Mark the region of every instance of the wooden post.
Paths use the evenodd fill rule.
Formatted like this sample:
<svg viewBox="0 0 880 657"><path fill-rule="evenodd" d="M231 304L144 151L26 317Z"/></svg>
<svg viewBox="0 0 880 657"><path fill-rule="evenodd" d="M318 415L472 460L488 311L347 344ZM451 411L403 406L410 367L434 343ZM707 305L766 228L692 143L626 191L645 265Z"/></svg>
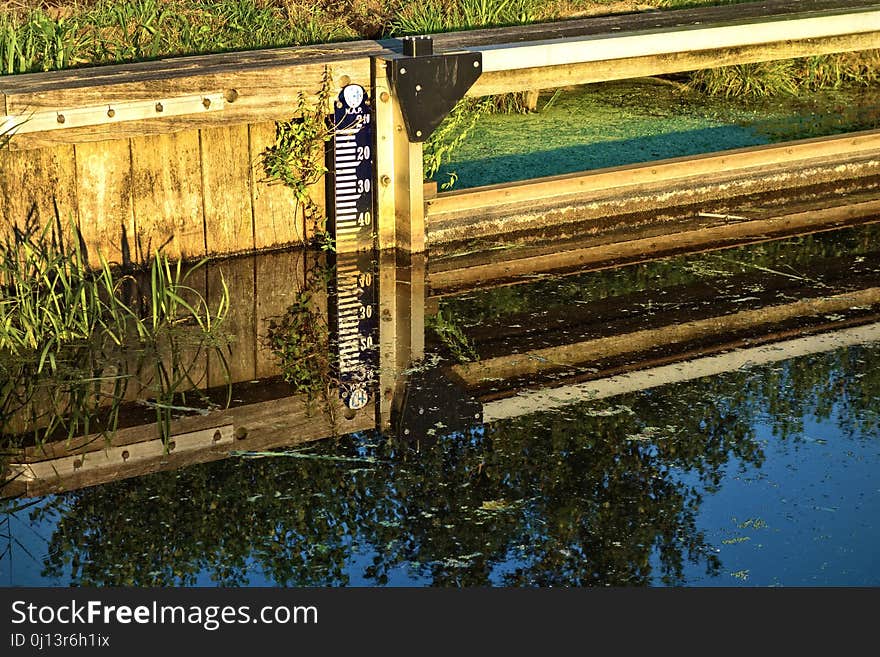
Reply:
<svg viewBox="0 0 880 657"><path fill-rule="evenodd" d="M425 238L422 159L422 144L409 142L399 105L388 82L385 59L373 58L372 81L375 114L376 208L379 250L398 249L412 253L422 253L425 249Z"/></svg>

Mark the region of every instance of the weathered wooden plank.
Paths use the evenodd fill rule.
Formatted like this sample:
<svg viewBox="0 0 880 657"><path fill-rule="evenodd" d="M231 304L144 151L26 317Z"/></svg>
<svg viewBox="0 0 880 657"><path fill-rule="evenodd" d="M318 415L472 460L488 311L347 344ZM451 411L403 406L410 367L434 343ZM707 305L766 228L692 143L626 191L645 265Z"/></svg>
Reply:
<svg viewBox="0 0 880 657"><path fill-rule="evenodd" d="M786 16L766 16L756 20L735 20L728 23L703 23L677 28L647 30L617 34L594 35L547 39L519 43L472 47L467 50L482 52L482 70L486 72L553 66L691 51L710 50L775 43L783 38L789 41L831 38L844 35L880 31L880 9L874 7L861 10L851 9L813 14L797 14Z"/></svg>
<svg viewBox="0 0 880 657"><path fill-rule="evenodd" d="M16 115L31 112L147 100L160 101L164 98L206 93L224 93L227 99L224 109L216 112L146 119L137 121L113 122L92 126L20 134L10 146L14 149L25 149L47 144L128 138L135 136L222 126L289 119L294 107L293 99L302 91L312 102L320 89L326 66L330 66L333 76L348 75L351 79L367 86L369 79L369 59L335 61L332 57L328 60L304 65L278 65L268 69L261 67L252 69L231 67L224 73L199 73L188 68L185 59L180 60L180 71L159 74L143 74L138 63L129 65L131 70L114 78L102 77L90 80L66 80L71 86L60 85L37 92L8 93L10 115ZM189 76L181 78L181 71Z"/></svg>
<svg viewBox="0 0 880 657"><path fill-rule="evenodd" d="M256 258L256 326L257 333L256 378L274 377L280 373L277 361L266 345L266 341L270 321L276 318L280 318L305 286L305 253L299 249L262 254Z"/></svg>
<svg viewBox="0 0 880 657"><path fill-rule="evenodd" d="M255 256L245 256L225 259L209 263L207 271L207 287L208 301L211 307L216 307L225 281L229 297L229 309L223 324L223 331L233 340L226 352L229 379L232 383L248 381L256 378L255 360L257 347L256 338L255 293ZM208 383L210 387L221 386L226 383L225 371L218 357L212 353L208 361Z"/></svg>
<svg viewBox="0 0 880 657"><path fill-rule="evenodd" d="M204 389L208 387L208 351L204 345L196 344L184 344L181 349L180 361L187 370L193 388ZM208 267L204 265L194 270L189 270L185 282L186 288L181 295L193 308L205 310L203 303L207 301L209 311L214 312L218 306L216 299L210 299L208 293Z"/></svg>
<svg viewBox="0 0 880 657"><path fill-rule="evenodd" d="M130 141L125 140L79 144L75 146L77 197L81 231L89 252L90 262L97 264L99 251L107 261L121 263L133 258L138 258L134 234L131 187L131 158Z"/></svg>
<svg viewBox="0 0 880 657"><path fill-rule="evenodd" d="M0 217L3 221L0 238L6 235L13 225L24 227L30 217L34 226L42 226L56 217L56 211L63 223L77 219L76 170L73 146L64 145L24 152L0 151Z"/></svg>
<svg viewBox="0 0 880 657"><path fill-rule="evenodd" d="M275 143L276 127L274 122L249 125L251 186L253 197L254 232L256 249L262 249L294 244L301 244L306 240L305 223L302 210L291 190L277 181L269 180L264 172L261 157L265 150Z"/></svg>
<svg viewBox="0 0 880 657"><path fill-rule="evenodd" d="M23 135L12 147L33 148L40 144L126 137L213 125L283 119L289 114L289 101L299 90L315 94L326 66L330 66L337 78L347 74L355 83L370 79L369 56L387 56L399 51L399 41L367 41L339 44L170 59L153 62L7 77L0 84L6 95L9 114L101 105L105 103L152 100L180 95L223 93L235 99L219 112L171 119L156 119ZM877 47L876 36L847 42L832 34L802 47L814 32L794 30L798 19L840 20L846 32L864 32L872 28L862 19L880 6L872 0L788 0L591 18L547 24L435 35L436 50L481 49L502 52L498 44L519 45L541 41L560 44L560 40L581 37L603 42L598 51L603 59L632 57L637 51L608 54L608 43L630 38L642 43L636 32L657 40L664 52L628 65L628 76L655 74L700 67L701 60L680 59L672 69L668 53L691 49L686 40L657 37L654 32L690 29L701 32L712 27L735 29L737 37L728 46L754 43L755 32L748 23L772 23L761 38L768 44L768 58L790 57L829 51ZM478 83L472 94L537 88L533 72L520 80L516 76L505 78L506 89L497 79ZM566 80L593 80L601 75L595 67L574 75L571 70L557 70L555 80L545 76L540 87L558 86ZM713 37L698 46L722 56L714 66L736 61ZM740 51L741 61L755 61L756 51ZM535 60L527 55L515 65L534 68ZM573 49L558 44L565 57L554 64L561 64ZM839 15L848 13L854 15L848 22ZM610 79L621 79L611 68ZM649 70L663 63L667 69ZM495 66L489 53L489 70Z"/></svg>
<svg viewBox="0 0 880 657"><path fill-rule="evenodd" d="M379 250L394 249L396 236L396 188L394 155L395 157L395 125L401 125L400 113L392 98L392 89L385 72L385 61L375 60L372 73L372 85L375 97L374 106L374 154L376 170L375 178L378 184L375 191L377 242Z"/></svg>
<svg viewBox="0 0 880 657"><path fill-rule="evenodd" d="M197 131L139 137L131 140L132 160L132 189L135 232L139 255L148 256L161 246L166 255L173 258L193 258L205 255L205 234L199 135Z"/></svg>
<svg viewBox="0 0 880 657"><path fill-rule="evenodd" d="M251 200L248 131L247 124L220 128L205 129L200 132L202 180L204 207L206 251L208 255L233 253L254 249L252 204Z"/></svg>

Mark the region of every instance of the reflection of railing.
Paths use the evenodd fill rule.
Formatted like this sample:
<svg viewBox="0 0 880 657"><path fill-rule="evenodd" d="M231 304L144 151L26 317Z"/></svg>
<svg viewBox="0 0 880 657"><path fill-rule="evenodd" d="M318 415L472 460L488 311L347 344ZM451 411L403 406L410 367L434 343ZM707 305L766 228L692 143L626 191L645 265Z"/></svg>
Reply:
<svg viewBox="0 0 880 657"><path fill-rule="evenodd" d="M298 444L335 435L372 428L375 424L372 408L345 415L339 403L329 408L298 395L240 404L228 409L172 421L167 445L157 438L158 431L155 423L119 429L108 441L99 436L85 436L74 440L27 448L11 455L10 478L0 489L0 497L22 494L35 495L78 488L224 458L233 450L256 451ZM264 385L258 394L267 395Z"/></svg>
<svg viewBox="0 0 880 657"><path fill-rule="evenodd" d="M227 283L244 288L268 271L260 287L269 297L230 294L244 306L232 312L232 332L239 337L235 394L232 408L173 420L167 445L158 440L155 423L119 429L108 442L96 435L21 450L11 458L13 479L1 490L4 495L65 490L223 458L235 450L256 451L372 428L407 430L399 422L415 418L425 426L435 420L451 427L455 412L466 425L527 413L586 398L606 396L725 371L750 363L770 362L876 339L880 330L880 278L869 233L860 233L859 263L849 253L818 256L819 246L805 252L814 266L794 274L751 267L726 278L729 291L723 294L705 280L662 287L669 309L642 316L632 311L661 288L629 291L599 302L547 311L539 323L529 309L507 324L487 322L470 331L483 360L432 369L421 361L425 353L425 317L435 300L426 299L425 259L387 252L380 255L378 267L379 366L377 375L378 393L365 408L353 412L333 396L331 404L290 395L289 387L271 385L270 354L260 352L258 339L269 316L282 312L293 294L291 262L301 267L297 254L276 254L227 262ZM765 287L742 300L740 291L759 283ZM326 296L316 299L322 313L329 313ZM279 284L270 274L283 275L286 284ZM410 436L418 438L419 429L412 423Z"/></svg>
<svg viewBox="0 0 880 657"><path fill-rule="evenodd" d="M738 349L734 351L626 373L583 383L548 389L519 392L516 396L483 403L484 421L488 422L525 415L541 411L548 411L579 402L607 398L628 393L724 373L747 367L757 366L880 340L880 322L868 325L799 338L757 347Z"/></svg>

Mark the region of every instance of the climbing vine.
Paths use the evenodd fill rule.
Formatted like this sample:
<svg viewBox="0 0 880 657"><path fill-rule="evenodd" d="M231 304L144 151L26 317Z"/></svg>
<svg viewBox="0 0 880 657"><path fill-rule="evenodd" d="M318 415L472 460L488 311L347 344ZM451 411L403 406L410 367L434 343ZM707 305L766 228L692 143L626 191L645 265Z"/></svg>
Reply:
<svg viewBox="0 0 880 657"><path fill-rule="evenodd" d="M312 104L303 92L299 92L294 116L290 120L276 123L276 135L274 144L266 148L261 155L261 161L267 180L280 182L292 191L297 205L297 214L301 213L307 222L312 222L316 243L324 250L332 250L332 242L327 231L326 216L311 196L310 191L327 173L324 144L332 139L335 129L326 119L326 113L332 89L332 78L329 68L325 68L321 87Z"/></svg>

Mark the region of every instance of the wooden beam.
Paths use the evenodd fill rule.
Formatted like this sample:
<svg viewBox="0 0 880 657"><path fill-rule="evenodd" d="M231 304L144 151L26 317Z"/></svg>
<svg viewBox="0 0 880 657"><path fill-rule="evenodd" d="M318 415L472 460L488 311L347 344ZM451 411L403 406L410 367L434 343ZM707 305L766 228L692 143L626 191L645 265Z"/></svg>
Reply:
<svg viewBox="0 0 880 657"><path fill-rule="evenodd" d="M706 50L716 51L728 48L778 43L782 37L787 41L813 40L880 31L880 5L867 8L851 8L831 10L814 15L808 13L785 16L768 16L757 19L733 20L729 24L715 25L692 25L679 29L660 28L616 34L591 35L468 48L467 50L482 53L484 72L503 71L540 67L551 67L581 63Z"/></svg>
<svg viewBox="0 0 880 657"><path fill-rule="evenodd" d="M425 228L422 144L409 142L399 104L385 73L386 62L378 57L373 63L372 94L375 99L375 118L376 208L379 250L396 248L412 253L419 253L425 251Z"/></svg>
<svg viewBox="0 0 880 657"><path fill-rule="evenodd" d="M772 0L765 2L591 18L543 24L435 35L435 52L469 49L484 51L485 74L472 90L474 94L496 93L588 81L645 75L762 59L761 48L770 59L876 47L880 6L875 0ZM5 103L4 113L19 121L34 113L50 117L86 107L89 113L117 104L143 103L150 110L158 100L221 94L224 108L161 118L155 111L150 119L123 121L108 116L105 123L22 134L10 144L12 148L35 148L43 145L124 138L230 124L288 119L298 92L315 95L328 65L336 78L365 79L370 72L370 58L400 52L399 40L356 42L166 59L156 61L0 77L0 92ZM542 81L536 79L536 62L547 72ZM524 73L510 77L510 68ZM497 77L506 70L508 78Z"/></svg>
<svg viewBox="0 0 880 657"><path fill-rule="evenodd" d="M727 66L872 49L880 46L880 31L796 41L781 40L759 45L741 46L669 53L541 67L531 67L485 72L467 92L468 96L477 97L504 93L526 89L548 89L576 85L660 75Z"/></svg>

